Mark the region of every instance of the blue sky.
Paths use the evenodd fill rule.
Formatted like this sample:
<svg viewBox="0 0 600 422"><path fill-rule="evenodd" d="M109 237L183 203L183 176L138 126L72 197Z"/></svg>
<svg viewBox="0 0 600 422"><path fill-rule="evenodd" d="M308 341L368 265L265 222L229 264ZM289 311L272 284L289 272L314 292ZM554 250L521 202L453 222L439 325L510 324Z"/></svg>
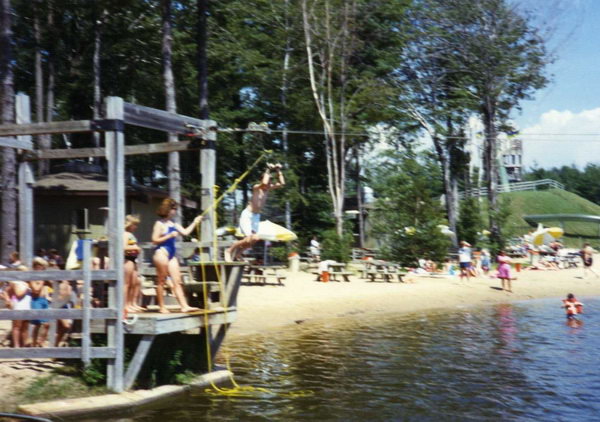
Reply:
<svg viewBox="0 0 600 422"><path fill-rule="evenodd" d="M548 167L574 164L581 167L590 162L600 164L600 0L571 0L551 1L524 0L515 2L527 7L536 7L541 28L554 27L545 38L549 49L556 57L556 61L548 66L548 73L552 75L550 84L535 94L535 100L522 102L523 113L515 113L514 119L523 134L524 148L524 163L529 167L535 162L541 167Z"/></svg>

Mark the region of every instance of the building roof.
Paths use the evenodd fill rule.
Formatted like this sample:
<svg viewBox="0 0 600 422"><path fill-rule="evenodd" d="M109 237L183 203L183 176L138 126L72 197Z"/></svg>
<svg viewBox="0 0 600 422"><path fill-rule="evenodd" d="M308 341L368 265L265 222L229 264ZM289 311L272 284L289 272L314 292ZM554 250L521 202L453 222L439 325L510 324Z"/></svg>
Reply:
<svg viewBox="0 0 600 422"><path fill-rule="evenodd" d="M40 177L35 184L35 189L36 193L48 195L91 195L95 196L100 195L104 196L108 194L108 179L106 175L97 173L90 173L62 172L61 173L51 174ZM168 192L158 188L150 187L134 183L126 183L126 196L133 196L140 195L160 198L164 198L168 197ZM197 208L196 202L185 198L182 198L182 205L189 208Z"/></svg>

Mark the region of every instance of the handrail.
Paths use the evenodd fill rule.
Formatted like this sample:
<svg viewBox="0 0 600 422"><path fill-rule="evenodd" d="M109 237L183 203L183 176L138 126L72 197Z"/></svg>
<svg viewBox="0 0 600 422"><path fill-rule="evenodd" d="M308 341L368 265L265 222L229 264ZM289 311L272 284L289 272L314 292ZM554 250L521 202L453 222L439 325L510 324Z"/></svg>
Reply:
<svg viewBox="0 0 600 422"><path fill-rule="evenodd" d="M81 347L53 347L0 349L0 358L70 358L81 359L87 367L92 358L114 359L117 353L124 352L114 347L92 347L90 324L91 319L104 319L116 324L122 314L121 307L110 298L107 308L92 308L90 293L92 286L92 280L102 280L110 282L116 279L117 273L113 270L91 270L91 241L86 239L83 243L82 270L13 271L0 271L0 281L15 281L46 280L55 282L61 280L83 280L83 286L84 298L80 309L65 309L59 308L58 291L55 286L55 301L50 309L6 309L0 310L0 320L17 320L46 319L50 320L65 319L77 319L82 321L82 332Z"/></svg>
<svg viewBox="0 0 600 422"><path fill-rule="evenodd" d="M520 182L512 183L507 186L505 185L498 185L497 192L501 193L517 191L526 191L537 190L538 187L547 186L551 188L564 190L566 188L563 184L552 179L540 179L542 180ZM480 196L488 196L488 191L487 187L482 187L478 189L470 189L466 191L458 192L459 199L464 199L466 195L475 197Z"/></svg>

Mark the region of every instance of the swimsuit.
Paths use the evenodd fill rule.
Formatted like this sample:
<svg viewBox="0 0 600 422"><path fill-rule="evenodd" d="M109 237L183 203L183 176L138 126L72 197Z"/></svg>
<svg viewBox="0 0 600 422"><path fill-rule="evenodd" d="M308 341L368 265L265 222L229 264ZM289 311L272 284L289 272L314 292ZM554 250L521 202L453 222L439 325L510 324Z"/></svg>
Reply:
<svg viewBox="0 0 600 422"><path fill-rule="evenodd" d="M249 236L253 234L258 233L260 220L260 213L256 213L252 212L250 207L246 207L242 212L240 216L239 225L240 230L245 236Z"/></svg>
<svg viewBox="0 0 600 422"><path fill-rule="evenodd" d="M125 259L126 261L130 261L136 263L136 261L138 256L138 252L136 251L127 251L129 252L125 252ZM137 244L137 240L135 236L131 233L129 231L128 236L128 246L138 245Z"/></svg>
<svg viewBox="0 0 600 422"><path fill-rule="evenodd" d="M29 291L23 296L24 297L19 298L13 294L10 298L13 310L30 310L31 308L31 295Z"/></svg>
<svg viewBox="0 0 600 422"><path fill-rule="evenodd" d="M49 307L49 303L46 297L40 296L36 296L38 297L32 297L31 302L31 308L32 310L37 309L48 309ZM37 319L39 320L33 320L30 322L34 325L39 325L47 322L50 320Z"/></svg>
<svg viewBox="0 0 600 422"><path fill-rule="evenodd" d="M176 253L176 238L174 237L164 241L158 245L155 249L155 251L162 249L168 254L168 259L170 260L175 257ZM167 226L167 232L161 236L164 236L177 231L176 226Z"/></svg>

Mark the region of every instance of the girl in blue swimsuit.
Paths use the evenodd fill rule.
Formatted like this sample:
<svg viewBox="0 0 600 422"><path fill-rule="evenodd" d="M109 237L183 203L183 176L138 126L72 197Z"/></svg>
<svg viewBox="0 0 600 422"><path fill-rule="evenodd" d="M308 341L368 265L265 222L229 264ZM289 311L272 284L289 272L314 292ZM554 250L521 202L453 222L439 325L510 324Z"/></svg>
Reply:
<svg viewBox="0 0 600 422"><path fill-rule="evenodd" d="M165 198L157 210L157 215L162 218L156 222L153 229L152 238L153 245L156 245L153 260L156 269L157 281L157 302L160 313L170 313L164 304L164 286L167 276L171 278L173 285L173 292L181 308L181 312L192 312L198 310L198 308L190 307L183 291L181 280L180 266L176 254L176 238L180 233L183 237L189 235L202 219L201 216L196 217L192 223L185 228L171 220L176 214L177 204L172 198Z"/></svg>

